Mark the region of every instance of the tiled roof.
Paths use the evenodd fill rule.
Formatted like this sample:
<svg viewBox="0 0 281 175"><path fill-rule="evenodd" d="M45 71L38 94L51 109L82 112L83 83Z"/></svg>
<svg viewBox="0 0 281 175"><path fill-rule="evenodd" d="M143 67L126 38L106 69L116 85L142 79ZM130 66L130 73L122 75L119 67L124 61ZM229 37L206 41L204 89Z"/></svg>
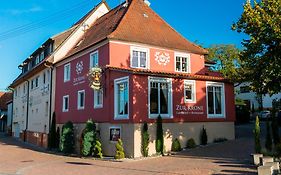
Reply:
<svg viewBox="0 0 281 175"><path fill-rule="evenodd" d="M8 92L0 92L0 110L7 110L7 102L11 101L12 99L12 93Z"/></svg>
<svg viewBox="0 0 281 175"><path fill-rule="evenodd" d="M223 75L218 74L213 76L209 75L194 74L186 73L179 73L163 71L157 71L146 69L125 68L110 66L109 65L105 67L107 68L105 69L114 70L126 72L130 72L134 74L143 74L153 76L162 76L176 78L181 78L197 80L201 80L216 81L220 81L227 82L229 81L222 76Z"/></svg>
<svg viewBox="0 0 281 175"><path fill-rule="evenodd" d="M78 42L80 44L75 47L68 53L66 57L70 56L91 46L103 40L109 39L147 44L160 47L179 50L185 51L193 53L203 54L207 54L208 51L190 42L177 32L159 16L148 6L141 0L129 0L129 5L126 7L122 4L113 9L109 12L103 16L98 19L86 32L84 38Z"/></svg>

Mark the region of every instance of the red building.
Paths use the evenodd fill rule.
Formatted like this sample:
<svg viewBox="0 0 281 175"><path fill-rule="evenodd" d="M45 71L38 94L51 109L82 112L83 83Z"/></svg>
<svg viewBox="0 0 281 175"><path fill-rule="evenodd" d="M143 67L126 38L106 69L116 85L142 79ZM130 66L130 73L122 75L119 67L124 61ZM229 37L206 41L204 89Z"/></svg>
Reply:
<svg viewBox="0 0 281 175"><path fill-rule="evenodd" d="M79 147L79 140L86 121L91 118L97 123L105 155L114 155L116 139L120 137L123 140L127 157L141 157L141 129L144 122L149 123L150 142L149 149L150 154L155 154L155 119L160 115L163 119L166 152L171 149L171 141L178 138L184 147L187 139L192 138L199 144L199 137L203 126L207 129L208 141L211 142L216 138L234 139L234 124L235 118L233 85L217 73L209 71L205 64L205 57L208 51L190 42L184 38L160 17L142 0L132 0L115 8L96 20L93 25L88 28L79 42L72 48L64 59L56 64L55 103L55 111L57 115L57 120L60 125L71 120L75 125L76 140L77 148ZM102 68L101 79L101 91L95 91L90 88L88 77L89 69L97 66Z"/></svg>

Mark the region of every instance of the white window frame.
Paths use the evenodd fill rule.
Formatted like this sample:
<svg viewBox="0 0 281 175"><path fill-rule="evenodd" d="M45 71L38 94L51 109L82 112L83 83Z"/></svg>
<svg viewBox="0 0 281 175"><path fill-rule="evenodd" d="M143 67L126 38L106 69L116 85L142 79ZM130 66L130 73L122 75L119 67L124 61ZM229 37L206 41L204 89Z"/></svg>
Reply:
<svg viewBox="0 0 281 175"><path fill-rule="evenodd" d="M191 57L190 54L186 53L182 53L176 52L174 57L175 71L175 72L186 73L191 73L191 68L190 61ZM180 65L181 65L180 69L181 69L180 71L177 71L176 62L177 64L176 58L178 57L182 57L187 58L187 65L188 63L187 67L187 71L185 72L186 71L182 71L182 62L182 58L180 61Z"/></svg>
<svg viewBox="0 0 281 175"><path fill-rule="evenodd" d="M69 82L71 78L71 64L69 63L67 64L65 64L64 67L64 82ZM66 69L67 71L66 67L68 67L69 65L69 76L67 76L67 72Z"/></svg>
<svg viewBox="0 0 281 175"><path fill-rule="evenodd" d="M99 65L99 54L98 50L93 52L90 54L90 69L94 67L96 67L96 66L93 65L93 60L94 62L93 58L94 59L93 55L97 54L97 61L96 59L97 63L97 66Z"/></svg>
<svg viewBox="0 0 281 175"><path fill-rule="evenodd" d="M94 90L94 107L95 109L102 108L103 108L103 90L102 89L100 90ZM101 104L97 104L98 100L97 102L97 98L99 91L101 94L101 98L102 96L101 100Z"/></svg>
<svg viewBox="0 0 281 175"><path fill-rule="evenodd" d="M129 76L127 76L125 77L119 78L114 80L114 119L116 120L120 120L129 119L130 109L130 91L129 80ZM122 83L126 82L127 82L128 94L128 114L123 115L119 115L118 113L118 109L117 94L118 92L117 85Z"/></svg>
<svg viewBox="0 0 281 175"><path fill-rule="evenodd" d="M225 92L224 83L214 82L208 82L207 80L206 85L206 107L207 111L206 111L208 119L209 118L226 118L225 111ZM209 111L208 106L208 88L209 86L216 87L221 87L222 89L221 95L222 107L221 105L222 109L222 113L220 114L209 114L208 111ZM214 92L213 95L213 99L215 99L214 96ZM215 102L214 104L214 110L215 108Z"/></svg>
<svg viewBox="0 0 281 175"><path fill-rule="evenodd" d="M64 97L63 95L63 100L62 111L64 112L68 112L69 110L69 95L65 95ZM68 107L66 110L65 101L66 97L67 99L68 103Z"/></svg>
<svg viewBox="0 0 281 175"><path fill-rule="evenodd" d="M131 46L130 49L130 66L131 68L147 69L149 69L150 57L149 48L139 47L135 46ZM146 52L146 64L145 68L144 67L140 67L140 57L138 57L138 65L139 66L135 67L131 64L133 64L132 60L133 58L133 51L144 52Z"/></svg>
<svg viewBox="0 0 281 175"><path fill-rule="evenodd" d="M187 103L196 103L196 81L194 80L184 80L184 102ZM193 93L192 97L194 98L190 99L186 99L186 95L185 90L186 92L185 85L187 84L192 86L192 95Z"/></svg>
<svg viewBox="0 0 281 175"><path fill-rule="evenodd" d="M78 110L82 110L85 109L85 97L86 99L85 94L85 90L79 90L77 93L77 108ZM81 99L81 96L79 95L83 93L84 94L83 98L84 97L83 101L83 105L82 107L80 103Z"/></svg>
<svg viewBox="0 0 281 175"><path fill-rule="evenodd" d="M173 96L172 83L172 79L170 78L151 77L150 77L148 77L148 115L150 119L155 119L160 115L162 118L171 119L173 118ZM168 106L168 114L150 114L150 98L151 86L151 82L164 83L168 83L168 99L169 97ZM160 95L158 98L158 101L160 101ZM159 110L159 105L158 107L158 112ZM158 88L158 92L159 94L159 90Z"/></svg>

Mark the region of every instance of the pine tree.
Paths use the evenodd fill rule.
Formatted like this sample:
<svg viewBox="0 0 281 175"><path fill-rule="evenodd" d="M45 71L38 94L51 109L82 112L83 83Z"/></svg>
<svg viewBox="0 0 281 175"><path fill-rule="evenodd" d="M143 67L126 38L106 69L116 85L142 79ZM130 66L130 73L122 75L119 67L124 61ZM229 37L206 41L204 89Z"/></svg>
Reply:
<svg viewBox="0 0 281 175"><path fill-rule="evenodd" d="M52 116L52 120L51 127L49 134L48 141L48 147L51 149L56 148L56 116L55 111Z"/></svg>
<svg viewBox="0 0 281 175"><path fill-rule="evenodd" d="M207 145L208 141L207 132L205 128L204 129L204 125L201 133L201 145Z"/></svg>
<svg viewBox="0 0 281 175"><path fill-rule="evenodd" d="M74 130L73 123L70 121L68 122L63 125L62 134L60 142L60 151L61 151L66 154L69 154L74 152Z"/></svg>
<svg viewBox="0 0 281 175"><path fill-rule="evenodd" d="M95 124L92 120L88 120L86 123L85 130L84 128L83 134L84 138L83 136L82 149L82 155L84 156L88 156L92 155L94 150L96 139L96 128Z"/></svg>
<svg viewBox="0 0 281 175"><path fill-rule="evenodd" d="M260 134L260 125L258 116L256 116L256 118L255 127L253 131L254 135L255 145L255 152L257 153L261 153L261 149Z"/></svg>
<svg viewBox="0 0 281 175"><path fill-rule="evenodd" d="M115 159L121 159L125 158L125 156L122 140L120 139L118 139L118 142L116 144L116 152Z"/></svg>
<svg viewBox="0 0 281 175"><path fill-rule="evenodd" d="M266 141L265 146L268 151L272 151L272 140L270 126L268 119L266 122L266 132L267 130L266 137Z"/></svg>
<svg viewBox="0 0 281 175"><path fill-rule="evenodd" d="M142 131L142 143L141 148L142 154L145 158L146 157L148 156L149 148L148 149L149 143L149 138L148 127L147 123L144 123Z"/></svg>
<svg viewBox="0 0 281 175"><path fill-rule="evenodd" d="M100 141L98 140L97 139L95 144L94 151L94 156L99 158L103 158L102 150L102 146Z"/></svg>
<svg viewBox="0 0 281 175"><path fill-rule="evenodd" d="M56 135L55 148L59 148L60 140L60 128L58 127L57 126Z"/></svg>
<svg viewBox="0 0 281 175"><path fill-rule="evenodd" d="M162 119L160 115L159 115L157 119L157 128L156 133L157 131L156 136L156 151L157 153L161 153L163 156L164 150L164 141L163 132Z"/></svg>

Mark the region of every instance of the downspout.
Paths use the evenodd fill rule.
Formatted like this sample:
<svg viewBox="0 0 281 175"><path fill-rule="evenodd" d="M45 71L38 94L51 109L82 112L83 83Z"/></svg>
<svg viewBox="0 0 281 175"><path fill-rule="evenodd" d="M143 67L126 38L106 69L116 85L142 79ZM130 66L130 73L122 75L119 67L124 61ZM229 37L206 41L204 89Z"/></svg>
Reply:
<svg viewBox="0 0 281 175"><path fill-rule="evenodd" d="M27 106L26 110L27 108L26 113L26 127L24 135L24 143L26 140L26 136L28 128L28 124L29 112L29 97L30 99L29 94L29 90L30 92L29 87L30 86L29 83L31 83L27 80L26 79L27 85Z"/></svg>
<svg viewBox="0 0 281 175"><path fill-rule="evenodd" d="M50 84L50 90L49 88L50 93L48 94L50 94L49 101L50 99L49 106L49 126L48 130L50 134L51 123L52 115L52 89L53 91L52 86L53 82L52 84L53 78L53 66L51 66L49 67L51 71L50 72L50 82L49 86Z"/></svg>

